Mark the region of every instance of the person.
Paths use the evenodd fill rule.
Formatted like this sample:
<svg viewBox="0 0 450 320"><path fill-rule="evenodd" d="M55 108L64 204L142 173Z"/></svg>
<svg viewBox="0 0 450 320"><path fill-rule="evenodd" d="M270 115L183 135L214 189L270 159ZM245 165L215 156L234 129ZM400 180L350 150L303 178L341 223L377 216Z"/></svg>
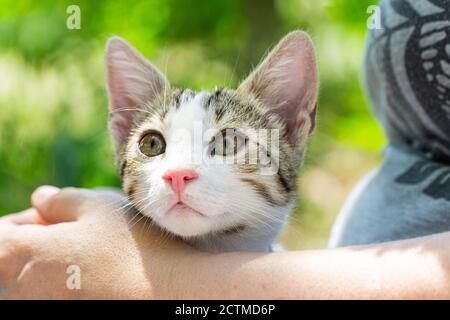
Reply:
<svg viewBox="0 0 450 320"><path fill-rule="evenodd" d="M0 299L195 299L199 298L214 299L325 299L376 299L450 298L450 232L426 237L374 245L322 250L262 253L251 253L239 252L213 254L197 251L178 239L164 236L162 232L147 222L135 218L132 211L124 209L124 198L120 193L69 188L60 190L54 187L45 186L37 189L32 196L32 209L0 218ZM79 284L72 287L70 280L74 275L73 270L78 272Z"/></svg>
<svg viewBox="0 0 450 320"><path fill-rule="evenodd" d="M450 133L450 0L382 0L379 7L381 22L380 28L371 29L367 36L365 59L363 66L365 87L376 115L383 127L389 142L384 151L384 160L381 166L364 178L354 189L338 217L330 238L330 247L364 244L412 238L450 230Z"/></svg>

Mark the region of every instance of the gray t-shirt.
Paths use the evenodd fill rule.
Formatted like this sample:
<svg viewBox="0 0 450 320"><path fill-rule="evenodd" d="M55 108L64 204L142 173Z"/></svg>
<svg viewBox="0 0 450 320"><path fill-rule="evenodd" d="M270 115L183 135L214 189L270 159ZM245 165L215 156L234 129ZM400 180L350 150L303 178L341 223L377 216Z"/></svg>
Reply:
<svg viewBox="0 0 450 320"><path fill-rule="evenodd" d="M384 152L385 159L381 167L368 175L355 187L336 221L330 240L330 247L374 243L416 237L450 230L450 166L431 161L422 154L404 147L390 146Z"/></svg>
<svg viewBox="0 0 450 320"><path fill-rule="evenodd" d="M382 0L380 4L381 28L370 30L367 37L364 70L364 85L376 116L380 122L389 140L389 145L385 151L385 159L381 167L357 185L339 216L332 233L330 246L337 246L369 243L408 238L450 230L450 0Z"/></svg>

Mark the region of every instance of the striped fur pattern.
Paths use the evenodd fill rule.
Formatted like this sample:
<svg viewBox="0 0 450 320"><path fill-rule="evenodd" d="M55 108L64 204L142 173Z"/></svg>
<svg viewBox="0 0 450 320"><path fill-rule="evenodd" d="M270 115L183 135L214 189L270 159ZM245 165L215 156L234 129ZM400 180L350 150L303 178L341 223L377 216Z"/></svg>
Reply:
<svg viewBox="0 0 450 320"><path fill-rule="evenodd" d="M195 91L188 89L173 88L160 72L122 39L115 37L109 41L106 54L110 105L110 132L115 145L117 165L125 194L140 213L171 234L181 237L199 249L216 252L240 250L251 251L268 251L285 222L294 204L297 178L305 150L306 140L314 125L314 120L311 116L316 106L317 76L313 74L312 92L305 92L312 97L305 106L298 104L299 111L289 115L292 121L299 124L295 129L286 127L290 124L267 104L267 97L259 96L258 88L251 86L253 74L237 89L219 88L209 91ZM242 150L235 153L236 158L247 160L230 163L207 161L221 156L211 152L211 139L230 127L244 136ZM279 131L275 153L268 147L264 148L264 154L277 169L271 174L261 174L262 163L249 163L245 149L252 145L261 148L259 139L248 133L261 129ZM178 168L188 168L196 171L199 178L187 185L183 192L183 203L173 206L174 193L169 183L161 178L165 172ZM166 142L165 153L150 158L139 151L140 140L149 132L159 132ZM295 32L289 41L310 41L303 32ZM199 132L201 137L201 148L195 149L193 139ZM268 145L275 143L275 135L268 134ZM256 72L262 78L265 66L264 62ZM193 160L200 153L202 162ZM264 90L272 84L264 83ZM275 108L281 108L283 103L278 103ZM285 101L287 107L295 107Z"/></svg>

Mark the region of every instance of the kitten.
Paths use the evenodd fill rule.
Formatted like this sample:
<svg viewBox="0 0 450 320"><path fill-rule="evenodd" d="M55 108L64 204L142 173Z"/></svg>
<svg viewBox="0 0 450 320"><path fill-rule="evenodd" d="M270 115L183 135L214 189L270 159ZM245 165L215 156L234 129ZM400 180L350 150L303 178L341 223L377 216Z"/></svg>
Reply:
<svg viewBox="0 0 450 320"><path fill-rule="evenodd" d="M287 35L237 89L218 89L200 92L172 87L163 74L126 41L118 37L109 38L106 48L106 63L110 113L109 126L124 192L137 210L165 230L180 237L199 249L213 252L232 251L270 251L276 237L282 228L294 204L296 178L303 160L307 139L314 129L318 88L318 81L313 44L306 32L296 31Z"/></svg>

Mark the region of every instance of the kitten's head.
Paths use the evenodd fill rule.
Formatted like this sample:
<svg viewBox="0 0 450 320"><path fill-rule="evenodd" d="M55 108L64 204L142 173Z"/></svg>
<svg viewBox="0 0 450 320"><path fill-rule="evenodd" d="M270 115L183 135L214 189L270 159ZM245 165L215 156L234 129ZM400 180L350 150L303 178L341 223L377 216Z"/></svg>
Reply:
<svg viewBox="0 0 450 320"><path fill-rule="evenodd" d="M124 191L136 208L166 230L183 237L192 237L221 232L227 233L248 228L254 228L276 230L284 221L293 201L296 177L302 160L307 138L314 128L318 83L313 46L310 39L305 33L298 31L289 34L279 43L252 74L236 89L219 89L196 92L192 90L173 88L162 73L124 40L117 37L109 39L106 50L106 60L110 110L109 127L115 148L118 167L122 178Z"/></svg>

